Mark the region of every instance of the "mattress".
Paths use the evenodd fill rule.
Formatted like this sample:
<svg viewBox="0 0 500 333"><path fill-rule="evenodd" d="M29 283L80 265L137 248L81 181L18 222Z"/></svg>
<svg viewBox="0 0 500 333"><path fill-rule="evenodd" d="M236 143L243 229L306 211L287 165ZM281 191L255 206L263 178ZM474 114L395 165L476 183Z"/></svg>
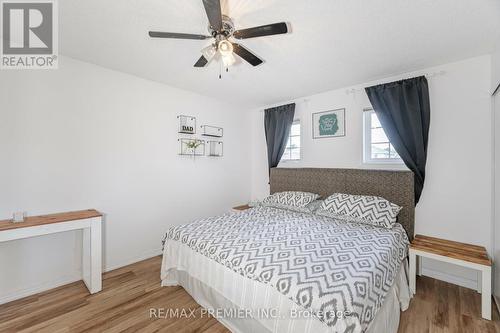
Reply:
<svg viewBox="0 0 500 333"><path fill-rule="evenodd" d="M167 286L180 284L204 307L212 310L212 314L234 332L395 332L399 318L399 310L406 308L409 296L404 265L408 240L402 227L391 230L336 220L311 214L305 214L267 207L259 207L242 212L204 219L170 229L165 240L161 275L162 285ZM234 311L219 311L223 309Z"/></svg>

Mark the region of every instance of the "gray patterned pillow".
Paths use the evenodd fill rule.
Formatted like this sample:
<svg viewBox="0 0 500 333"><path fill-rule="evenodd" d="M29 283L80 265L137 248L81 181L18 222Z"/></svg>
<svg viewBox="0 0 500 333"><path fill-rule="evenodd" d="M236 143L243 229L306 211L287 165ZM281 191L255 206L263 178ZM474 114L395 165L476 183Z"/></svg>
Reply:
<svg viewBox="0 0 500 333"><path fill-rule="evenodd" d="M305 209L306 206L311 203L319 197L319 195L314 193L293 191L277 192L265 198L262 203L263 206L275 207L280 208L296 210Z"/></svg>
<svg viewBox="0 0 500 333"><path fill-rule="evenodd" d="M402 207L392 203L381 197L344 194L340 193L334 193L323 201L321 208L317 212L318 215L332 217L344 220L349 222L364 223L391 229L396 222L397 216Z"/></svg>
<svg viewBox="0 0 500 333"><path fill-rule="evenodd" d="M320 207L321 209L322 200L314 200L314 201L308 204L304 207L283 206L278 205L272 206L275 207L280 208L302 213L316 214L316 212Z"/></svg>

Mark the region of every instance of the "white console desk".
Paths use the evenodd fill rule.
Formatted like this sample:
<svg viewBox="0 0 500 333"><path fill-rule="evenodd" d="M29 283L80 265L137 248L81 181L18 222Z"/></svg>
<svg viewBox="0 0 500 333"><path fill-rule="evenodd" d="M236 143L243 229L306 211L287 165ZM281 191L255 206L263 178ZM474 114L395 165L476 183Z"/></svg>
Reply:
<svg viewBox="0 0 500 333"><path fill-rule="evenodd" d="M101 234L102 214L94 209L38 216L27 217L24 222L20 222L14 223L9 220L4 220L0 221L0 242L9 241L62 232L76 230L83 230L83 258L82 262L83 280L91 294L101 291L102 287L102 238Z"/></svg>

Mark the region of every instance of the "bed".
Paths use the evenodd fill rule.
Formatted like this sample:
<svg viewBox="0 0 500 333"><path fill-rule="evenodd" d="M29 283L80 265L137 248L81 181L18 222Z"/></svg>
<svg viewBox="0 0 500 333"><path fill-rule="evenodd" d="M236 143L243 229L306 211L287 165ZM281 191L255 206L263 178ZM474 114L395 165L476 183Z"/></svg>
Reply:
<svg viewBox="0 0 500 333"><path fill-rule="evenodd" d="M161 276L163 286L181 285L202 306L233 332L355 332L386 333L397 332L401 310L405 310L411 297L408 286L406 257L408 244L412 237L414 228L413 177L412 172L370 170L302 168L298 169L275 168L271 170L270 185L271 193L286 191L302 191L319 193L323 198L335 192L380 196L403 207L398 216L398 223L392 230L359 223L351 223L317 215L269 207L257 207L241 212L206 218L187 224L170 228L165 237Z"/></svg>

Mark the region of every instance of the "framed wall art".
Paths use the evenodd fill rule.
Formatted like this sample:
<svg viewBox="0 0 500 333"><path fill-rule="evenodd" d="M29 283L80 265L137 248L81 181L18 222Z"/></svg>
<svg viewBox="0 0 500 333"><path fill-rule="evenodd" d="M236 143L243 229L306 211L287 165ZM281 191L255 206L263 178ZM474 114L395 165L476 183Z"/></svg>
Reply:
<svg viewBox="0 0 500 333"><path fill-rule="evenodd" d="M177 116L179 123L178 133L185 134L195 134L196 132L196 118L191 116L182 115L178 115L180 116Z"/></svg>
<svg viewBox="0 0 500 333"><path fill-rule="evenodd" d="M179 149L179 155L198 156L204 156L205 154L205 141L197 139L193 139L183 138L177 140L180 142Z"/></svg>
<svg viewBox="0 0 500 333"><path fill-rule="evenodd" d="M202 125L201 127L202 131L201 135L203 136L216 137L223 137L223 128L214 126L206 125Z"/></svg>
<svg viewBox="0 0 500 333"><path fill-rule="evenodd" d="M207 156L216 157L222 157L223 155L223 142L219 141L207 141L208 148L208 152Z"/></svg>
<svg viewBox="0 0 500 333"><path fill-rule="evenodd" d="M323 138L340 137L345 136L345 108L332 110L314 113L312 115L312 127L313 139Z"/></svg>

